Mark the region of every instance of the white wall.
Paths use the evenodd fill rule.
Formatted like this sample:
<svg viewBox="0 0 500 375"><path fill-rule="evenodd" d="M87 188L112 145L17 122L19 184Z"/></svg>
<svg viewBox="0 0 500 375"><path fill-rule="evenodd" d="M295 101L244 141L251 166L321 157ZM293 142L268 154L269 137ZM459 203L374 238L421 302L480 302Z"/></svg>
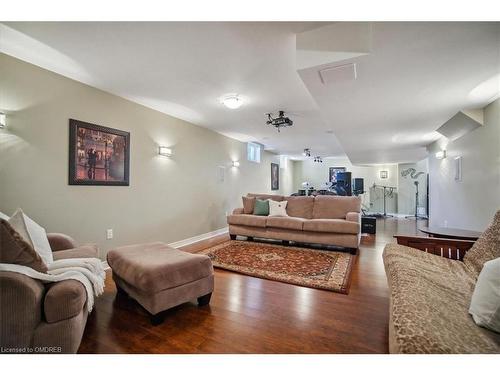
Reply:
<svg viewBox="0 0 500 375"><path fill-rule="evenodd" d="M430 221L432 225L444 226L481 231L488 226L496 210L500 209L500 99L498 99L486 107L484 111L484 125L452 142L447 142L445 138L438 140L429 147L430 199ZM462 181L458 182L454 180L454 158L458 156L462 156ZM435 159L434 153L443 149L447 149L447 157L442 160Z"/></svg>
<svg viewBox="0 0 500 375"><path fill-rule="evenodd" d="M428 164L427 158L415 163L410 163L398 164L398 214L413 215L415 214L415 196L416 188L414 182L418 180L419 201L417 206L425 208L426 206L426 199ZM404 177L400 173L409 169L410 168L416 169L415 177L418 172L424 172L415 179L409 174Z"/></svg>
<svg viewBox="0 0 500 375"><path fill-rule="evenodd" d="M77 82L0 53L0 64L2 72L0 76L0 108L8 113L8 127L0 131L0 211L10 215L19 206L49 231L68 233L81 243L88 242L98 243L102 257L109 248L126 244L155 241L173 242L226 227L226 213L242 205L240 197L248 192L271 192L271 162L279 163L279 156L263 151L261 164L246 161L246 144ZM131 135L130 186L68 186L68 131L70 118L128 131ZM280 193L290 193L293 169L287 161L289 168L280 169ZM158 144L173 148L173 158L167 158L157 155ZM218 166L225 166L225 182L218 181ZM106 241L105 234L108 227L114 230L115 239ZM233 160L240 161L240 168L230 167Z"/></svg>
<svg viewBox="0 0 500 375"><path fill-rule="evenodd" d="M329 178L329 167L346 167L346 170L352 172L352 178L363 178L366 193L362 197L364 206L374 212L382 212L383 208L383 196L382 189L369 189L373 184L397 187L397 165L393 164L370 166L357 166L352 164L347 157L324 158L322 163L315 163L312 158L302 161L295 161L293 177L294 181L293 188L295 192L302 188L301 183L307 181L316 188L322 187ZM397 193L391 198L387 198L387 212L393 213L397 212ZM388 179L380 179L379 172L382 170L388 170Z"/></svg>

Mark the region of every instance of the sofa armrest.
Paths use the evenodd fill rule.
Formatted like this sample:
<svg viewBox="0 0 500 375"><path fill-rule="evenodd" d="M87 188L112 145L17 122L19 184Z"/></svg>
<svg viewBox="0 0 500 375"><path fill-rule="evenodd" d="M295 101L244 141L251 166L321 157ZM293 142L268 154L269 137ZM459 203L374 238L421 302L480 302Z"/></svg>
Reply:
<svg viewBox="0 0 500 375"><path fill-rule="evenodd" d="M53 252L56 251L65 250L74 248L78 247L78 245L76 241L71 237L67 235L60 233L47 233L47 237L50 245Z"/></svg>
<svg viewBox="0 0 500 375"><path fill-rule="evenodd" d="M360 223L361 221L361 214L358 212L348 212L346 215L346 219L347 221L351 221Z"/></svg>
<svg viewBox="0 0 500 375"><path fill-rule="evenodd" d="M244 209L242 208L237 208L233 210L232 214L235 215L242 214L244 213Z"/></svg>
<svg viewBox="0 0 500 375"><path fill-rule="evenodd" d="M53 256L54 260L66 259L75 258L99 258L99 253L97 245L93 244L86 244L81 246L74 248L66 250L61 250L54 253Z"/></svg>
<svg viewBox="0 0 500 375"><path fill-rule="evenodd" d="M447 239L430 237L399 235L395 235L398 244L410 247L427 252L428 253L455 260L462 260L467 251L474 245L475 241L452 239Z"/></svg>
<svg viewBox="0 0 500 375"><path fill-rule="evenodd" d="M34 330L40 323L42 319L42 310L43 296L45 292L44 285L39 281L22 274L14 272L0 271L0 347L4 347L9 348L14 347L21 348L30 346Z"/></svg>
<svg viewBox="0 0 500 375"><path fill-rule="evenodd" d="M68 319L80 314L85 305L87 299L85 288L82 283L76 280L65 280L59 282L53 283L48 286L44 301L45 320L49 323L54 323L59 321Z"/></svg>

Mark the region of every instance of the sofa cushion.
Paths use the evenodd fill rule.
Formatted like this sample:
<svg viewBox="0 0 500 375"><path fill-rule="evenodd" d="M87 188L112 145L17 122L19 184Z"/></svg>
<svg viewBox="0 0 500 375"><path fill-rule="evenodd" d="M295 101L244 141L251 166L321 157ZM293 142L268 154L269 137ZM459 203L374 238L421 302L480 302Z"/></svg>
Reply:
<svg viewBox="0 0 500 375"><path fill-rule="evenodd" d="M479 274L471 300L469 312L473 317L474 321L480 326L490 329L496 332L500 333L500 257L485 263L482 270Z"/></svg>
<svg viewBox="0 0 500 375"><path fill-rule="evenodd" d="M54 260L66 259L73 258L98 258L98 249L97 245L93 244L86 244L72 249L57 251L53 253Z"/></svg>
<svg viewBox="0 0 500 375"><path fill-rule="evenodd" d="M477 277L481 271L485 262L500 257L500 209L495 215L492 223L482 234L469 251L466 252L463 261L465 264Z"/></svg>
<svg viewBox="0 0 500 375"><path fill-rule="evenodd" d="M266 223L266 227L278 228L294 230L299 230L300 232L303 228L303 225L306 219L290 217L268 217Z"/></svg>
<svg viewBox="0 0 500 375"><path fill-rule="evenodd" d="M45 320L49 323L53 323L73 317L80 314L87 300L85 288L82 283L76 280L65 280L55 283L49 284L45 297L44 304Z"/></svg>
<svg viewBox="0 0 500 375"><path fill-rule="evenodd" d="M423 251L395 244L389 244L384 249L383 258L391 295L391 352L406 353L495 353L500 349L490 332L476 325L468 312L469 304L475 280L463 262L457 261L426 253Z"/></svg>
<svg viewBox="0 0 500 375"><path fill-rule="evenodd" d="M21 236L6 220L0 219L0 263L16 264L29 267L39 272L46 273L48 268L40 256L28 242L24 240Z"/></svg>
<svg viewBox="0 0 500 375"><path fill-rule="evenodd" d="M254 197L258 199L265 200L270 199L276 201L282 201L284 198L285 197L281 195L265 194L248 193L247 196L248 197Z"/></svg>
<svg viewBox="0 0 500 375"><path fill-rule="evenodd" d="M286 209L288 201L279 201L268 200L269 208L269 216L287 217L288 215Z"/></svg>
<svg viewBox="0 0 500 375"><path fill-rule="evenodd" d="M288 202L286 208L288 215L294 217L298 217L307 219L311 219L313 216L314 197L310 196L290 196L292 197L287 197L283 198Z"/></svg>
<svg viewBox="0 0 500 375"><path fill-rule="evenodd" d="M242 214L238 215L228 215L227 220L228 224L235 225L239 225L259 227L266 227L266 222L267 216L249 215L245 214Z"/></svg>
<svg viewBox="0 0 500 375"><path fill-rule="evenodd" d="M242 198L243 204L243 213L248 214L253 214L256 197L247 197L243 196Z"/></svg>
<svg viewBox="0 0 500 375"><path fill-rule="evenodd" d="M257 199L256 198L253 213L253 215L266 216L270 215L269 214L269 200L265 200Z"/></svg>
<svg viewBox="0 0 500 375"><path fill-rule="evenodd" d="M337 233L354 234L358 234L360 230L360 225L356 222L347 221L342 219L311 219L304 222L303 230L305 231L322 232Z"/></svg>
<svg viewBox="0 0 500 375"><path fill-rule="evenodd" d="M175 249L161 242L153 242L155 243L140 244L120 247L109 251L107 255L107 260L114 273L130 285L147 294L152 294L164 290L176 287L209 277L213 275L213 269L211 261L209 257L205 255L189 253Z"/></svg>
<svg viewBox="0 0 500 375"><path fill-rule="evenodd" d="M361 205L361 201L360 197L336 196L319 196L319 195L314 198L313 219L345 219L348 212L360 212Z"/></svg>
<svg viewBox="0 0 500 375"><path fill-rule="evenodd" d="M49 243L45 229L38 224L24 213L20 208L10 217L9 222L11 225L21 236L25 241L29 243L40 256L45 263L47 265L53 262L52 250Z"/></svg>

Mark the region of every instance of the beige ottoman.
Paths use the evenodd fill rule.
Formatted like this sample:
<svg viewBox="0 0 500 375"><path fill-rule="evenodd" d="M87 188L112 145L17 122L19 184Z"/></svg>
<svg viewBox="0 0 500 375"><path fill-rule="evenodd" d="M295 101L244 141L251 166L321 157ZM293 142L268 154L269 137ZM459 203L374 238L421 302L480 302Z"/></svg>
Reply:
<svg viewBox="0 0 500 375"><path fill-rule="evenodd" d="M209 257L205 255L188 253L172 248L161 242L154 243L142 244L120 247L109 251L107 255L107 261L113 272L113 279L116 284L118 292L124 292L141 304L151 315L152 325L160 324L164 318L164 311L175 306L197 299L200 306L208 305L214 285L213 267Z"/></svg>

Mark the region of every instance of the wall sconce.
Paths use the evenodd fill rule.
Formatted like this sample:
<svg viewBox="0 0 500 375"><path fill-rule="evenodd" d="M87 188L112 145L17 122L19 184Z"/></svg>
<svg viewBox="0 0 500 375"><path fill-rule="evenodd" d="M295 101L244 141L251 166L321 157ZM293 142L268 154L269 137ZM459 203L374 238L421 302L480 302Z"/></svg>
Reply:
<svg viewBox="0 0 500 375"><path fill-rule="evenodd" d="M0 128L4 128L6 125L6 114L4 112L0 112Z"/></svg>
<svg viewBox="0 0 500 375"><path fill-rule="evenodd" d="M383 170L379 172L380 179L387 179L388 177L388 171L384 170Z"/></svg>
<svg viewBox="0 0 500 375"><path fill-rule="evenodd" d="M233 161L232 164L232 166L237 168L238 167L240 166L240 162L238 161Z"/></svg>
<svg viewBox="0 0 500 375"><path fill-rule="evenodd" d="M435 155L436 158L440 160L445 159L446 157L446 150L442 150L442 151L437 152Z"/></svg>
<svg viewBox="0 0 500 375"><path fill-rule="evenodd" d="M159 152L158 150L159 155L169 157L173 156L172 155L172 150L170 148L163 146L159 146Z"/></svg>

